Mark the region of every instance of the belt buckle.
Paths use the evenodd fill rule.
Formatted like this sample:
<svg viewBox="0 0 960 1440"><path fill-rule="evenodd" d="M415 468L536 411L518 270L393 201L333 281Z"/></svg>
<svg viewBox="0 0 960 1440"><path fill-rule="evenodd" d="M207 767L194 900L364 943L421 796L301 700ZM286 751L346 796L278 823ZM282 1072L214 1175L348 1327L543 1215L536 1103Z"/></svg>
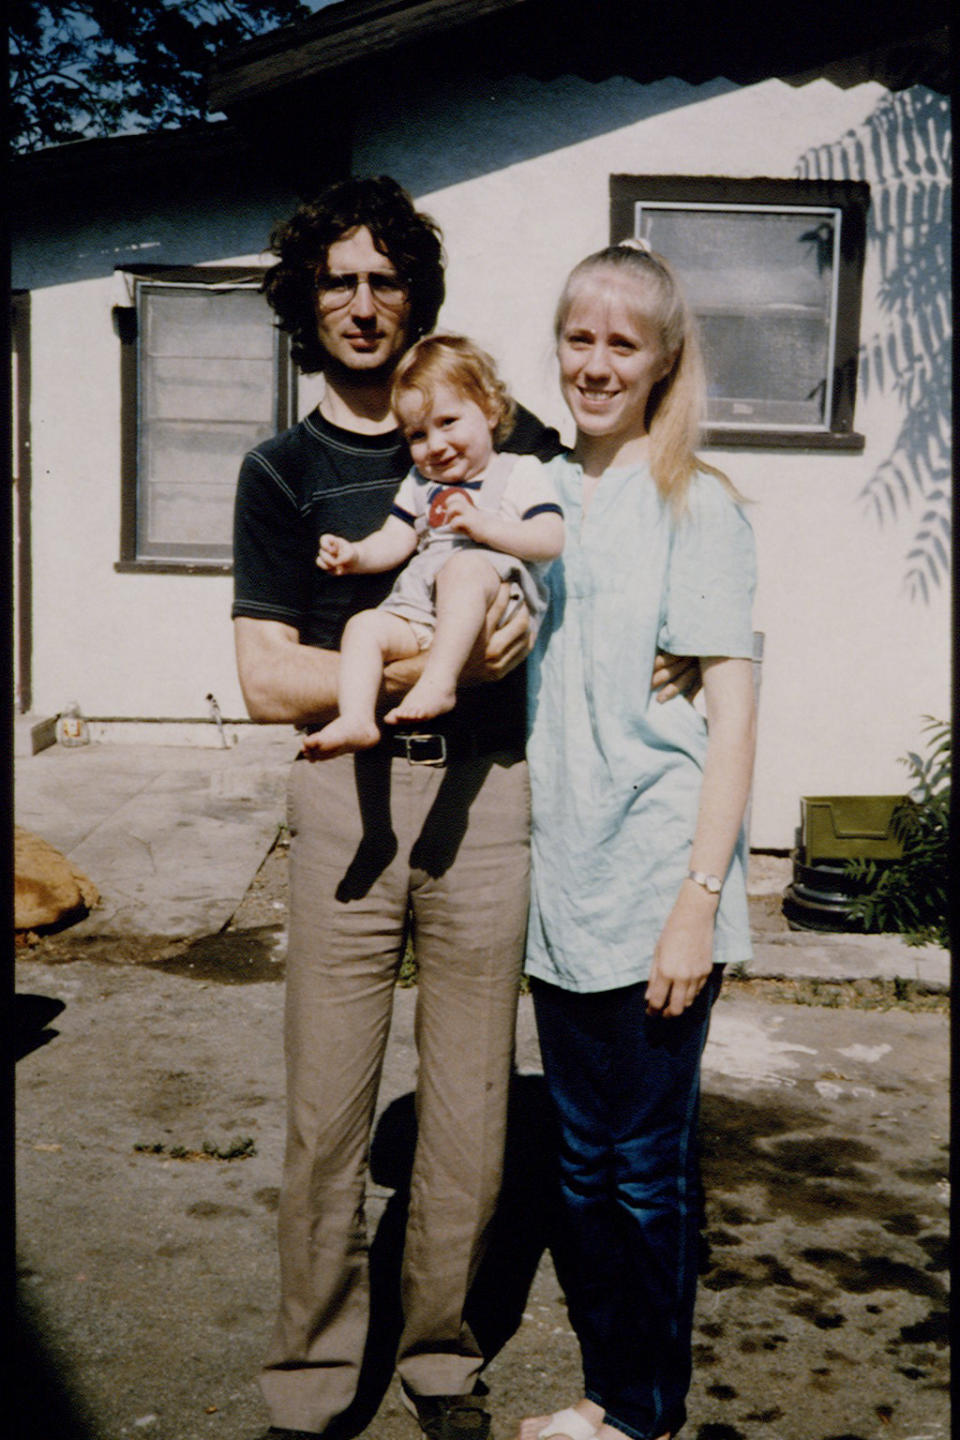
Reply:
<svg viewBox="0 0 960 1440"><path fill-rule="evenodd" d="M396 738L402 738L404 745L406 759L409 764L436 767L443 767L447 762L446 736L435 733L410 733ZM417 749L431 749L434 753L418 754Z"/></svg>

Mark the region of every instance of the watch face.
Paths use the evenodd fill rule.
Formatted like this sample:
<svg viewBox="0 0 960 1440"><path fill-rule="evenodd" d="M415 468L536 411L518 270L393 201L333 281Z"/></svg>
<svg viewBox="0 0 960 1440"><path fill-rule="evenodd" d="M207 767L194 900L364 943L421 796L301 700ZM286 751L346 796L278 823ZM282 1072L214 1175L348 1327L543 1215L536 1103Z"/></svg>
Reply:
<svg viewBox="0 0 960 1440"><path fill-rule="evenodd" d="M707 875L705 883L706 887L709 892L715 894L719 893L722 887L720 879L712 875Z"/></svg>

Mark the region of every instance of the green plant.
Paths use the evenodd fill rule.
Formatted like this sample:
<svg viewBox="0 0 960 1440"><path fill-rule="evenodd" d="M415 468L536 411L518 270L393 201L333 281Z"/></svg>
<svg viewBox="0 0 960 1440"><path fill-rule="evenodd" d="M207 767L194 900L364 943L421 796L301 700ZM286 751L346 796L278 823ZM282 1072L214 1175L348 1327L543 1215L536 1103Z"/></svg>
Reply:
<svg viewBox="0 0 960 1440"><path fill-rule="evenodd" d="M252 1137L242 1137L234 1141L226 1143L222 1146L205 1139L202 1144L202 1150L203 1154L213 1159L230 1160L247 1158L256 1154L256 1146Z"/></svg>
<svg viewBox="0 0 960 1440"><path fill-rule="evenodd" d="M948 855L952 752L951 725L928 716L924 728L927 734L926 757L910 751L901 761L908 769L912 783L911 792L895 807L891 822L893 832L903 849L900 858L882 868L874 861L852 860L846 866L848 875L865 886L864 893L850 902L849 915L862 921L866 929L903 932L909 944L933 943L948 946Z"/></svg>
<svg viewBox="0 0 960 1440"><path fill-rule="evenodd" d="M237 1159L244 1159L257 1154L256 1147L253 1137L243 1137L220 1145L208 1140L202 1141L202 1149L198 1151L182 1144L175 1144L168 1149L162 1142L137 1142L132 1146L135 1152L146 1154L166 1155L170 1158L191 1161L203 1159L231 1161Z"/></svg>

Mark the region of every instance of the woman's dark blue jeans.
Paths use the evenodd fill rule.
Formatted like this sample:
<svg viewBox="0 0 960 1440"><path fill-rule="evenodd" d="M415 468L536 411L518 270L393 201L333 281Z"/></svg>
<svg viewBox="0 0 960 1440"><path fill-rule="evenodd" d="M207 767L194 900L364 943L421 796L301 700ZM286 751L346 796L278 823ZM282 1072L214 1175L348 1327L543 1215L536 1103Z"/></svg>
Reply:
<svg viewBox="0 0 960 1440"><path fill-rule="evenodd" d="M700 1061L723 967L717 967L692 1007L676 1018L646 1015L644 983L593 994L573 993L540 981L531 981L545 1075L560 1124L560 1180L564 1227L556 1263L582 1353L586 1396L604 1408L607 1422L637 1440L653 1440L678 1431L686 1416L685 1400L691 1376L691 1338L696 1287L701 1200L697 1143Z"/></svg>

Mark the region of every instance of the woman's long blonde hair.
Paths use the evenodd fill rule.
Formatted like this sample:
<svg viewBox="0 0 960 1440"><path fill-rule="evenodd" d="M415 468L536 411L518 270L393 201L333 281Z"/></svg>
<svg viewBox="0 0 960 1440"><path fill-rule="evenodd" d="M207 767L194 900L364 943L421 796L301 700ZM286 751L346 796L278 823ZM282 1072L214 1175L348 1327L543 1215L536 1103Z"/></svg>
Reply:
<svg viewBox="0 0 960 1440"><path fill-rule="evenodd" d="M651 390L646 417L649 440L649 466L659 492L677 517L685 511L690 483L697 470L715 475L738 502L743 499L723 472L698 457L696 451L705 415L706 383L697 323L675 274L666 259L635 240L610 246L583 259L569 275L555 312L554 335L559 345L572 305L590 283L608 276L608 283L614 286L619 278L628 279L638 314L657 327L665 354L674 356L670 370Z"/></svg>

